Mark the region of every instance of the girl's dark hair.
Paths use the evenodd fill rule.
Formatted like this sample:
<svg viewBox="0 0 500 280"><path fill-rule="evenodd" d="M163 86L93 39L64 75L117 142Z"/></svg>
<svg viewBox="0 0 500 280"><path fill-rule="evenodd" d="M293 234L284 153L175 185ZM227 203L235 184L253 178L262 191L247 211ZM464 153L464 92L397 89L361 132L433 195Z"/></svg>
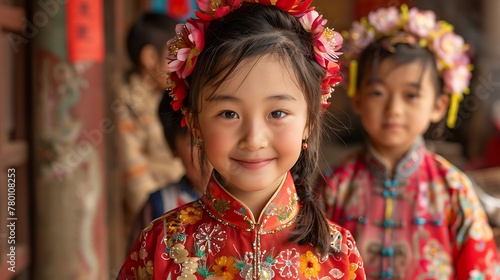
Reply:
<svg viewBox="0 0 500 280"><path fill-rule="evenodd" d="M165 46L167 40L175 36L175 27L178 21L164 14L151 12L147 12L140 16L133 24L130 28L127 35L126 43L128 54L134 66L133 72L137 70L140 64L140 53L144 46L150 44L156 47L156 49L160 55Z"/></svg>
<svg viewBox="0 0 500 280"><path fill-rule="evenodd" d="M167 93L163 93L163 95L158 107L158 116L162 125L165 138L171 150L175 152L177 151L176 141L175 141L178 136L185 136L188 132L187 127L182 127L181 124L184 115L182 114L181 110L175 111L170 104L172 99Z"/></svg>
<svg viewBox="0 0 500 280"><path fill-rule="evenodd" d="M433 83L438 94L443 93L443 83L442 78L439 77L434 56L426 47L422 47L416 43L417 44L402 43L390 44L391 37L385 37L368 45L362 53L358 62L358 78L356 82L356 88L361 89L362 84L367 77L375 80L375 76L378 72L378 67L385 59L392 59L396 67L416 61L420 62L422 66L422 71L420 74L420 79L422 79L425 70L428 69L432 71L430 76L435 77Z"/></svg>
<svg viewBox="0 0 500 280"><path fill-rule="evenodd" d="M308 148L302 152L298 160L291 170L293 175L298 195L302 205L298 218L298 223L290 238L289 242L296 242L301 245L312 244L322 255L326 255L330 249L330 235L327 221L317 205L313 202L312 189L309 181L317 165L321 126L321 81L326 71L316 62L313 51L312 35L303 29L300 23L291 15L273 6L250 3L244 3L242 7L230 13L224 17L211 22L205 34L205 45L197 60L195 68L187 80L190 87L186 107L192 115L192 126L197 128L199 123L198 119L202 101L201 96L202 88L208 85L212 86L216 89L228 77L233 74L237 66L245 59L259 59L267 55L272 55L280 59L283 65L298 82L299 89L301 88L308 106L308 126L310 133L308 140Z"/></svg>

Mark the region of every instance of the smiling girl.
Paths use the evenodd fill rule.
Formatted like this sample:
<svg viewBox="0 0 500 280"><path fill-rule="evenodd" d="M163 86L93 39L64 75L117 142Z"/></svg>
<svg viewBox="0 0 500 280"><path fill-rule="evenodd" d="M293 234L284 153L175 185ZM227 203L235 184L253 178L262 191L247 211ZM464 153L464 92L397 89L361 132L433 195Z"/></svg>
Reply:
<svg viewBox="0 0 500 280"><path fill-rule="evenodd" d="M144 229L122 268L118 279L364 279L363 263L351 234L346 230L327 220L314 202L309 180L316 166L321 128L321 117L334 85L339 82L337 56L342 40L339 34L325 27L326 21L309 5L311 1L291 0L229 1L199 1L201 11L197 12L198 18L177 27L177 37L169 42L170 58L169 72L172 83L172 106L185 112L185 121L193 133L202 159L206 159L214 168L206 192L201 199L166 213Z"/></svg>

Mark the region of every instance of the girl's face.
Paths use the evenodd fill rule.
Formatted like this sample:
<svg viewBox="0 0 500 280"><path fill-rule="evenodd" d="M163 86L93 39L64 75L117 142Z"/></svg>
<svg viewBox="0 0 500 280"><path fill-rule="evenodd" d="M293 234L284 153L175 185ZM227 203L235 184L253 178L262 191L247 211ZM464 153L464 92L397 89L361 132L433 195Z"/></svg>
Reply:
<svg viewBox="0 0 500 280"><path fill-rule="evenodd" d="M161 89L168 88L167 79L168 63L167 59L161 59L167 57L167 51L166 46L160 55L160 54L155 46L151 44L147 44L149 45L144 46L140 52L141 74L144 80L146 86L148 90Z"/></svg>
<svg viewBox="0 0 500 280"><path fill-rule="evenodd" d="M428 66L424 69L422 63L418 60L405 64L396 66L390 58L382 61L379 65L377 74L364 79L360 89L354 98L354 108L371 140L373 146L380 154L388 153L402 156L407 152L417 138L425 133L431 122L436 122L442 119L447 109L448 97L437 92L433 82L433 73Z"/></svg>
<svg viewBox="0 0 500 280"><path fill-rule="evenodd" d="M202 91L203 99L199 116L199 128L195 130L195 134L203 141L203 148L208 160L221 175L228 190L238 198L250 193L261 194L263 198L270 197L280 184L285 175L295 164L301 152L302 140L307 138L307 106L303 94L296 81L285 68L282 62L273 56L265 56L258 60L254 59L244 60L233 73L230 78L225 80L212 96L213 88L207 87Z"/></svg>

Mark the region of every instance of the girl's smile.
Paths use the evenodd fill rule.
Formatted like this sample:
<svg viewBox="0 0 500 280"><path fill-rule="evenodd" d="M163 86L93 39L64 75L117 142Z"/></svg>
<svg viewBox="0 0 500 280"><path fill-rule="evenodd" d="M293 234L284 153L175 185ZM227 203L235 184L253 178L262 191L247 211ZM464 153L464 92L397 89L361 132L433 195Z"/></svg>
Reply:
<svg viewBox="0 0 500 280"><path fill-rule="evenodd" d="M275 159L273 158L269 158L271 159L265 159L243 160L233 159L234 161L242 167L251 170L257 170L264 167L270 163Z"/></svg>
<svg viewBox="0 0 500 280"><path fill-rule="evenodd" d="M402 124L394 122L385 122L387 123L383 123L383 128L389 130L400 130L404 128Z"/></svg>

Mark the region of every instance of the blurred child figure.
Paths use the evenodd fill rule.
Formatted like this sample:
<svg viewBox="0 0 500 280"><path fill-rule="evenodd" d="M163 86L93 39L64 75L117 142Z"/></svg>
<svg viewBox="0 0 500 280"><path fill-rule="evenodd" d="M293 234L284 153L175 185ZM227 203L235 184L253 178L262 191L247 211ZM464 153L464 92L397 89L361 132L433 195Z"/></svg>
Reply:
<svg viewBox="0 0 500 280"><path fill-rule="evenodd" d="M141 232L122 268L117 279L365 279L362 260L350 232L326 219L313 200L310 178L317 164L323 112L335 84L339 81L337 57L342 40L341 35L325 27L326 21L311 6L308 0L278 0L218 1L200 0L196 19L190 18L185 24L177 26L177 36L169 42L170 57L169 72L172 83L172 104L175 110L184 110L186 121L195 137L201 158L205 158L214 167L204 195L198 200L175 209L155 220Z"/></svg>
<svg viewBox="0 0 500 280"><path fill-rule="evenodd" d="M192 149L192 136L189 130L186 126L181 126L181 122L183 115L181 111L175 111L170 104L171 98L168 94L164 94L159 105L158 114L160 120L163 128L164 136L173 155L181 159L185 170L185 174L178 182L170 184L150 194L148 199L142 210L134 227L135 231L132 236L133 241L146 226L153 220L161 216L166 212L192 201L199 199L204 192L209 176L211 167L207 166L202 171L198 157L198 149Z"/></svg>
<svg viewBox="0 0 500 280"><path fill-rule="evenodd" d="M173 29L178 22L163 14L145 13L130 28L127 39L127 49L134 68L129 75L128 80L121 90L116 110L119 132L119 142L120 158L123 169L123 176L125 184L125 200L128 212L126 216L130 219L127 223L133 221L151 192L179 180L184 171L180 160L174 158L165 141L157 114L159 102L166 87L166 71L168 66L165 47L166 41L174 34Z"/></svg>
<svg viewBox="0 0 500 280"><path fill-rule="evenodd" d="M443 119L451 99L448 125L453 126L458 103L467 89L471 75L469 61L463 39L454 33L450 25L442 21L436 22L434 12L402 6L400 11L397 7L382 8L370 13L368 17L354 23L352 29L345 35L344 54L351 61L350 92L354 93L353 106L361 121L368 138L364 148L348 156L342 163L320 177L319 193L326 216L352 232L363 258L368 279L499 279L498 253L488 221L468 177L442 157L427 150L422 136L432 122L437 122Z"/></svg>

